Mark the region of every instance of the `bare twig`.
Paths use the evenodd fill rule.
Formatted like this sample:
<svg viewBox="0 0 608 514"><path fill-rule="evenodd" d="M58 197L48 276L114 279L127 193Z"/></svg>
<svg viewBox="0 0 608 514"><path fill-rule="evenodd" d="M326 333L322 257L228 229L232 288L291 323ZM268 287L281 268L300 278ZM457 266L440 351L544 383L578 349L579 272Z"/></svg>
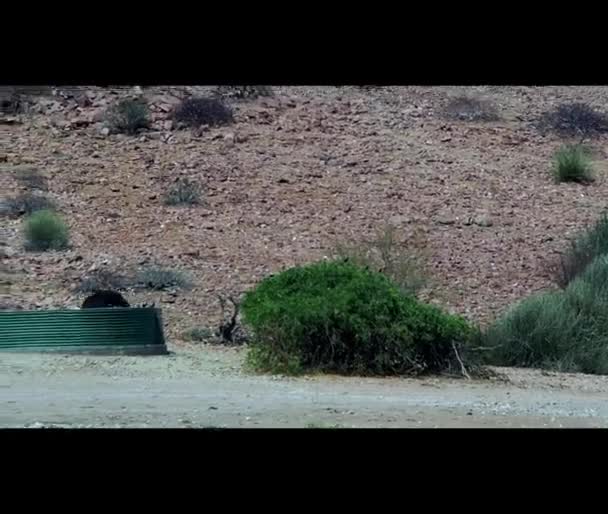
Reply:
<svg viewBox="0 0 608 514"><path fill-rule="evenodd" d="M456 357L461 367L462 374L468 379L470 380L471 378L466 369L460 357L455 344L456 343L452 342L452 347L454 351Z"/></svg>

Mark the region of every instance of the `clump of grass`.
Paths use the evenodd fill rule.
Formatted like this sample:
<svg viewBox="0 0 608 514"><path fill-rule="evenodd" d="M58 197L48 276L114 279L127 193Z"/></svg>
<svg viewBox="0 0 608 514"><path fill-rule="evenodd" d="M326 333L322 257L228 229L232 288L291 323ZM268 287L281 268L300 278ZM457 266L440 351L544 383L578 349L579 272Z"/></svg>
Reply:
<svg viewBox="0 0 608 514"><path fill-rule="evenodd" d="M465 366L473 362L467 351L467 344L475 331L464 319L444 313L436 307L423 304L412 297L403 295L384 275L343 261L330 261L292 268L264 280L245 295L242 305L245 324L252 329L253 338L249 345L247 363L252 369L277 373L296 374L309 371L315 371L365 375L412 375L428 373L450 373L467 376Z"/></svg>
<svg viewBox="0 0 608 514"><path fill-rule="evenodd" d="M177 106L173 114L174 120L179 124L190 127L200 127L201 125L218 126L230 124L234 121L232 110L219 98L193 97L184 100Z"/></svg>
<svg viewBox="0 0 608 514"><path fill-rule="evenodd" d="M462 121L495 121L499 119L498 112L494 104L488 101L468 96L458 96L451 99L445 107L444 114L447 118Z"/></svg>
<svg viewBox="0 0 608 514"><path fill-rule="evenodd" d="M559 104L555 109L543 113L537 123L539 130L544 133L553 132L561 136L578 137L582 139L594 136L608 131L608 116L604 113L598 111L586 103L579 102Z"/></svg>
<svg viewBox="0 0 608 514"><path fill-rule="evenodd" d="M69 231L67 226L60 216L54 212L49 210L42 210L32 214L25 219L23 227L23 231L26 242L25 246L26 250L35 251L60 250L67 248L69 241Z"/></svg>
<svg viewBox="0 0 608 514"><path fill-rule="evenodd" d="M385 274L404 294L414 295L428 283L420 247L421 241L413 242L409 247L398 241L396 228L388 223L372 240L362 240L347 244L339 244L335 251L339 258L348 260L356 265L374 270Z"/></svg>
<svg viewBox="0 0 608 514"><path fill-rule="evenodd" d="M152 266L144 268L137 273L135 281L138 286L144 288L154 290L179 289L187 289L191 287L191 283L186 274L180 271L168 268Z"/></svg>
<svg viewBox="0 0 608 514"><path fill-rule="evenodd" d="M106 112L106 122L111 131L115 133L123 133L131 135L137 134L137 132L150 126L149 110L147 105L142 99L124 99L112 105Z"/></svg>
<svg viewBox="0 0 608 514"><path fill-rule="evenodd" d="M594 180L593 172L587 149L579 145L565 145L558 150L555 155L553 172L556 183L569 182L588 183Z"/></svg>
<svg viewBox="0 0 608 514"><path fill-rule="evenodd" d="M53 202L43 195L37 193L23 192L12 198L9 198L4 201L1 209L4 214L14 218L24 215L29 215L35 212L45 210L54 210L55 207Z"/></svg>
<svg viewBox="0 0 608 514"><path fill-rule="evenodd" d="M180 178L170 188L165 195L164 199L164 203L169 206L184 205L197 205L201 204L201 189L198 184L185 178Z"/></svg>
<svg viewBox="0 0 608 514"><path fill-rule="evenodd" d="M560 287L565 287L573 280L582 273L593 260L601 255L608 254L608 215L604 214L600 218L592 227L584 232L572 241L567 251L561 256L559 264L555 270L555 277L556 281Z"/></svg>
<svg viewBox="0 0 608 514"><path fill-rule="evenodd" d="M269 86L248 86L246 85L242 86L226 85L224 86L218 86L215 92L216 95L223 98L228 98L242 100L246 100L255 99L259 97L268 97L273 96L273 89Z"/></svg>
<svg viewBox="0 0 608 514"><path fill-rule="evenodd" d="M485 332L483 345L493 348L486 358L488 363L504 366L532 367L558 371L608 374L608 256L603 255L596 258L579 277L572 281L565 290L541 294L525 300L510 310Z"/></svg>

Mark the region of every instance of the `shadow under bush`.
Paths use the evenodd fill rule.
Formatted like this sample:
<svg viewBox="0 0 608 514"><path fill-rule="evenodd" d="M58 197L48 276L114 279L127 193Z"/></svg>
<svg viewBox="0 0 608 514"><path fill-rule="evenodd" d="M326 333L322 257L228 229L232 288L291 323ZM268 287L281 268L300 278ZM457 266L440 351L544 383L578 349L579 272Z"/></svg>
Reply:
<svg viewBox="0 0 608 514"><path fill-rule="evenodd" d="M580 276L571 282L565 290L541 294L524 300L509 311L483 334L483 346L492 348L486 358L486 363L496 365L540 368L561 371L600 374L608 374L608 256L598 256Z"/></svg>
<svg viewBox="0 0 608 514"><path fill-rule="evenodd" d="M475 331L464 319L444 313L435 307L423 304L411 297L404 295L382 274L342 261L329 261L290 269L264 280L254 289L246 294L242 303L243 318L253 335L247 359L255 370L294 374L310 371L318 371L364 375L415 375L429 373L444 373L468 376L471 370L467 344Z"/></svg>

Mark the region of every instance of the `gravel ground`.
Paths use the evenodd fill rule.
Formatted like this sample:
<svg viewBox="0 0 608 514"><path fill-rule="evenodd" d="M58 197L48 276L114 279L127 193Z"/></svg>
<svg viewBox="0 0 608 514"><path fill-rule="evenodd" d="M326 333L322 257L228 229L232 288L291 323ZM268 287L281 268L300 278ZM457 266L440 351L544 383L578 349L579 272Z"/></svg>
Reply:
<svg viewBox="0 0 608 514"><path fill-rule="evenodd" d="M420 379L383 379L319 376L293 378L287 377L250 375L242 370L243 351L215 348L180 350L169 356L147 357L101 357L3 353L0 362L0 427L251 427L608 427L608 377L602 377L512 369L498 369L506 378L492 381L469 381L438 378Z"/></svg>

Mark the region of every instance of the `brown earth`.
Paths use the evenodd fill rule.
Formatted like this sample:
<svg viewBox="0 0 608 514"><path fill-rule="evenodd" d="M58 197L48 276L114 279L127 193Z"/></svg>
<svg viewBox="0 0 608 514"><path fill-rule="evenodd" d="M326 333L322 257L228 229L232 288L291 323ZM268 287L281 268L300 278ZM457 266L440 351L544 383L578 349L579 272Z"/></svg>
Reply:
<svg viewBox="0 0 608 514"><path fill-rule="evenodd" d="M72 249L57 253L25 253L21 247L20 220L2 219L4 242L5 300L27 308L78 307L83 299L72 291L81 277L94 268L126 269L153 262L186 270L194 279L192 291L129 294L130 303L155 301L162 306L168 337L178 345L184 328L217 323L219 312L216 293L240 293L271 272L329 255L338 241L370 235L387 221L395 225L404 244L424 244L433 281L426 298L484 324L513 302L552 284L548 268L575 233L594 221L604 209L608 190L605 172L606 135L594 141L598 181L588 186L553 183L550 173L551 155L561 142L557 137L540 135L532 124L541 112L563 101L584 101L601 108L608 103L608 87L390 87L368 90L352 87L275 87L275 97L234 103L236 124L199 132L172 129L166 115L182 95L207 89L178 87L110 91L92 87L39 99L28 115L5 116L0 124L0 187L4 196L16 195L20 188L12 173L18 165L36 167L49 180L49 192L71 228ZM129 94L144 94L153 105L154 129L135 137L105 134L99 119L110 101ZM496 103L502 120L495 122L447 121L440 113L451 96L462 93L476 95ZM206 206L190 208L167 207L161 202L164 191L177 177L188 177L205 185Z"/></svg>

